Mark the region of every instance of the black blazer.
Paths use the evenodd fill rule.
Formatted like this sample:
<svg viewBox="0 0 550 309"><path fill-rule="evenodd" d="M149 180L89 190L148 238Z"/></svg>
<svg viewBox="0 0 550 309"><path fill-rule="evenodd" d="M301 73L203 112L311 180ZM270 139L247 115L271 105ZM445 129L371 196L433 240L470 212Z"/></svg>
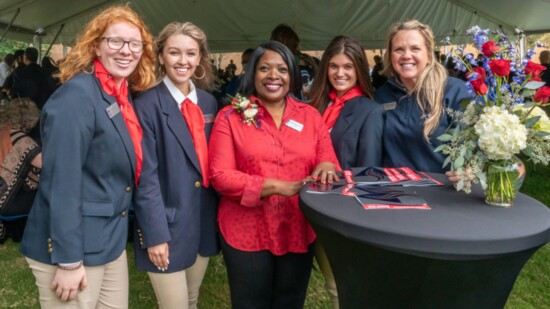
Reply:
<svg viewBox="0 0 550 309"><path fill-rule="evenodd" d="M333 128L330 133L334 149L342 169L348 169L352 167L375 166L381 166L382 162L382 138L384 123L384 110L382 106L364 96L360 96L352 99L345 103L343 108L338 117Z"/></svg>
<svg viewBox="0 0 550 309"><path fill-rule="evenodd" d="M69 80L56 91L47 102L42 112L40 123L43 143L43 164L38 192L29 216L20 249L25 256L47 264L70 263L82 260L86 266L102 265L117 259L126 248L128 229L128 212L131 205L134 183L136 160L134 146L121 113L112 114L107 112L110 105L117 104L115 98L106 94L94 74L80 73Z"/></svg>
<svg viewBox="0 0 550 309"><path fill-rule="evenodd" d="M152 272L160 272L150 261L147 252L148 247L167 242L169 246L170 262L167 272L179 271L192 266L199 252L203 257L217 254L219 250L216 228L216 221L218 198L212 187L207 189L202 186L202 174L190 131L174 99L165 84L161 82L135 99L136 111L143 130L142 144L144 161L139 183L134 197L137 226L135 233L135 247L136 265L140 269ZM214 96L196 87L199 105L205 117L205 133L208 141L218 108Z"/></svg>

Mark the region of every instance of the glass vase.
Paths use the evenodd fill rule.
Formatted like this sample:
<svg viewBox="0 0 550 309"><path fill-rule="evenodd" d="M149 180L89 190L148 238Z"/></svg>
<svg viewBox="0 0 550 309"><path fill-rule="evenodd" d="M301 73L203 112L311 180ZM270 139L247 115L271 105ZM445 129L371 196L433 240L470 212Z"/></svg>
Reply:
<svg viewBox="0 0 550 309"><path fill-rule="evenodd" d="M522 161L515 156L508 160L490 160L486 163L485 168L487 187L485 190L485 202L490 205L501 207L511 207L516 195L523 183L525 175L525 167Z"/></svg>

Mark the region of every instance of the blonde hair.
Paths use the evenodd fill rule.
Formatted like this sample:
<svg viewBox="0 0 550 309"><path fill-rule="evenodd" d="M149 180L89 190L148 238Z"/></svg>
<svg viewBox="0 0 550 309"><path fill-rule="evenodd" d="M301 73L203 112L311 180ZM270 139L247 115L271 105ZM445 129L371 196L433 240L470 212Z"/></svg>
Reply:
<svg viewBox="0 0 550 309"><path fill-rule="evenodd" d="M22 130L20 131L28 132L35 126L38 121L40 115L40 111L34 102L28 98L16 98L1 106L0 107L0 130L5 129Z"/></svg>
<svg viewBox="0 0 550 309"><path fill-rule="evenodd" d="M146 89L154 83L154 56L152 44L152 37L147 27L141 17L127 5L120 5L111 7L105 10L93 18L84 28L75 45L67 56L60 64L60 72L59 77L62 83L81 72L93 72L93 61L96 57L95 51L98 47L101 41L101 37L109 26L117 22L126 22L138 28L141 34L142 40L145 43L141 57L136 68L128 78L129 87L134 91L142 91Z"/></svg>
<svg viewBox="0 0 550 309"><path fill-rule="evenodd" d="M399 31L410 30L418 31L424 39L428 55L428 63L425 69L421 74L413 90L416 94L417 103L423 114L427 115L424 121L423 138L429 142L429 135L435 131L439 124L440 117L444 112L443 102L444 90L447 78L447 71L439 62L435 57L435 40L432 29L428 25L423 24L416 20L409 20L396 23L391 26L387 36L386 45L386 51L384 55L384 59L385 73L390 76L399 77L397 73L391 64L392 40Z"/></svg>
<svg viewBox="0 0 550 309"><path fill-rule="evenodd" d="M200 60L197 67L200 67L204 74L199 74L200 79L196 77L196 70L191 79L195 85L202 89L209 90L214 90L214 76L212 67L210 61L210 56L207 45L207 40L206 35L202 29L190 22L181 23L179 22L172 22L164 27L164 29L160 32L155 45L155 52L157 56L157 80L161 80L165 74L165 70L158 60L158 58L162 53L168 39L169 38L174 35L185 35L194 39L199 44L199 50Z"/></svg>

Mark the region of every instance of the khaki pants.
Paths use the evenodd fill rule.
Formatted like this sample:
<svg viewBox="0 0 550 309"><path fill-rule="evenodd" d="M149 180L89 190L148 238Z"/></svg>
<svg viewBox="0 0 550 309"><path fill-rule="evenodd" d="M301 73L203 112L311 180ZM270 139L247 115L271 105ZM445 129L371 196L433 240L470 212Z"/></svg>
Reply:
<svg viewBox="0 0 550 309"><path fill-rule="evenodd" d="M201 284L208 265L209 258L198 255L195 263L189 268L178 272L170 273L159 273L147 272L152 285L159 305L159 309L170 309L174 308L191 309L196 309Z"/></svg>
<svg viewBox="0 0 550 309"><path fill-rule="evenodd" d="M105 308L120 309L128 309L128 269L126 252L124 251L121 256L114 261L100 266L84 266L87 282L87 286L83 291L79 291L75 300L68 302L61 302L50 287L55 275L57 267L55 265L45 264L26 257L26 259L35 277L39 293L40 303L42 309L56 308L101 309Z"/></svg>

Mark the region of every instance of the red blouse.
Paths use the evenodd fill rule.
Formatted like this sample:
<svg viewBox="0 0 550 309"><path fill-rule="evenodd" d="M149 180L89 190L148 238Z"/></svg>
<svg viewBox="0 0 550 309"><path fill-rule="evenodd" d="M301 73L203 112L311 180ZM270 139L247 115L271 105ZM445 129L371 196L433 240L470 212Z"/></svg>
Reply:
<svg viewBox="0 0 550 309"><path fill-rule="evenodd" d="M290 197L274 195L260 199L262 188L266 177L286 181L297 181L309 176L317 164L324 161L337 162L328 131L318 111L310 106L287 97L286 105L281 126L277 128L272 118L262 105L258 107L264 109L260 128L244 123L241 115L228 106L220 111L215 121L209 144L209 155L212 186L222 195L219 207L218 218L220 229L224 238L232 247L244 251L254 251L267 250L276 255L282 255L288 252L307 252L307 246L315 240L315 234L298 207L298 195Z"/></svg>

